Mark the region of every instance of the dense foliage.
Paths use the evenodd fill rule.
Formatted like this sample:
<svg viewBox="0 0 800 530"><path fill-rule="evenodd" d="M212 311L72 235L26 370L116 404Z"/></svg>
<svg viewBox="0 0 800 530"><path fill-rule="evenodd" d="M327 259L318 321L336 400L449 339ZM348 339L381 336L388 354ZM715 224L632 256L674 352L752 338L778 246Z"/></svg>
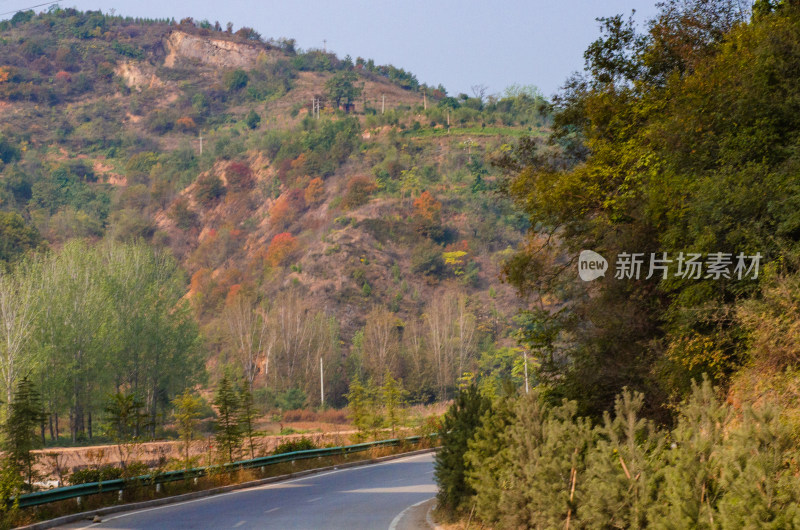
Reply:
<svg viewBox="0 0 800 530"><path fill-rule="evenodd" d="M558 101L553 141L558 153L527 141L499 162L510 172L507 190L531 218L530 243L507 264L507 276L523 293L554 300L557 311L533 311L523 337L537 357L537 380L557 402L562 396L577 400L582 411L598 414L612 405L616 393L625 385L646 392L648 413L667 420L664 404L684 396L692 379L706 372L716 383L727 384L738 369L751 362L760 363L759 353L749 349L750 335L739 315L743 300L760 297L769 272L792 278L796 273L797 225L797 93L800 58L800 12L793 1L757 10L750 21L737 4L721 0L713 2L666 2L643 36L621 16L603 19L603 35L585 52L587 74L570 79ZM676 275L680 254L698 253L705 259L715 253L728 253L732 264L727 275L704 274L699 278ZM589 248L610 259L607 277L590 285L577 280L577 253ZM619 278L613 257L626 253L641 253L646 259L639 279ZM761 275L739 278L733 271L739 254L761 256ZM673 259L667 278L658 271L647 280L650 254ZM772 367L787 367L788 358Z"/></svg>

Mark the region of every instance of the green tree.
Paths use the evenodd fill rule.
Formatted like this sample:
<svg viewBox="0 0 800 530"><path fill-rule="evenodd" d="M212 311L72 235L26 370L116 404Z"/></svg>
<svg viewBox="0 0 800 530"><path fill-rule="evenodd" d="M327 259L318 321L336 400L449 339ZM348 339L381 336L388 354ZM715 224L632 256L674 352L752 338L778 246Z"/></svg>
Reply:
<svg viewBox="0 0 800 530"><path fill-rule="evenodd" d="M261 121L261 117L258 113L251 109L247 114L244 121L248 128L253 130L257 129Z"/></svg>
<svg viewBox="0 0 800 530"><path fill-rule="evenodd" d="M199 421L201 414L202 402L200 397L190 388L186 388L184 392L174 398L172 402L175 409L174 412L178 433L181 441L184 464L185 469L193 467L190 457L191 444L197 432Z"/></svg>
<svg viewBox="0 0 800 530"><path fill-rule="evenodd" d="M226 372L218 383L213 402L217 410L217 420L215 426L215 442L228 462L233 462L240 450L243 436L241 424L239 420L241 409L240 397L235 385Z"/></svg>
<svg viewBox="0 0 800 530"><path fill-rule="evenodd" d="M226 72L223 76L223 84L228 92L236 92L246 87L249 81L249 77L245 71L241 69L237 69Z"/></svg>
<svg viewBox="0 0 800 530"><path fill-rule="evenodd" d="M14 393L14 397L9 406L9 414L3 428L5 438L3 448L6 454L4 456L18 475L22 476L29 490L36 474L34 469L38 456L32 451L41 447L43 443L42 438L37 434L37 430L43 423L45 418L40 394L28 377L23 377L19 382Z"/></svg>
<svg viewBox="0 0 800 530"><path fill-rule="evenodd" d="M459 512L465 508L475 491L467 482L467 464L465 458L470 441L481 424L482 417L490 410L491 402L480 393L476 385L473 384L459 391L444 417L439 435L441 446L435 457L435 479L439 488L437 496L438 503L443 509L453 512Z"/></svg>
<svg viewBox="0 0 800 530"><path fill-rule="evenodd" d="M31 226L26 225L25 221L19 214L12 212L0 212L0 262L11 263L28 251L42 247L44 243L41 236L36 228Z"/></svg>
<svg viewBox="0 0 800 530"><path fill-rule="evenodd" d="M397 437L397 425L402 424L404 408L408 392L403 388L402 381L395 379L387 367L383 377L384 381L381 389L382 399L385 409L387 422L392 431L392 437Z"/></svg>
<svg viewBox="0 0 800 530"><path fill-rule="evenodd" d="M336 108L338 108L344 103L347 107L354 102L362 93L362 87L357 85L358 77L356 73L352 71L341 71L336 73L325 82L325 87L326 93L329 99L334 102Z"/></svg>

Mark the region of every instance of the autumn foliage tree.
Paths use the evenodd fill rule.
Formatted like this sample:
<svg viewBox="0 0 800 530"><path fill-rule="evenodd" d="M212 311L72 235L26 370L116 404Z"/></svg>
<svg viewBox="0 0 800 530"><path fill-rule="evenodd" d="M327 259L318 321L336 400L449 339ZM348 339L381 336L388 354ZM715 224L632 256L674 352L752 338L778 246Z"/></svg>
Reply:
<svg viewBox="0 0 800 530"><path fill-rule="evenodd" d="M442 204L431 194L427 190L413 201L413 207L412 220L415 228L420 234L433 239L440 239L443 234L441 215Z"/></svg>
<svg viewBox="0 0 800 530"><path fill-rule="evenodd" d="M227 166L225 175L229 187L232 191L237 192L245 191L251 189L254 184L253 174L249 166L240 162L232 162Z"/></svg>
<svg viewBox="0 0 800 530"><path fill-rule="evenodd" d="M372 193L377 190L377 186L373 178L365 175L359 175L351 178L348 182L347 189L342 201L342 206L346 209L354 209L367 203Z"/></svg>
<svg viewBox="0 0 800 530"><path fill-rule="evenodd" d="M324 200L325 196L325 189L324 184L321 178L317 177L310 181L304 192L305 203L310 206L318 204Z"/></svg>
<svg viewBox="0 0 800 530"><path fill-rule="evenodd" d="M292 189L282 195L278 198L270 209L270 224L275 227L281 229L285 229L289 227L306 208L306 203L303 190L299 189Z"/></svg>
<svg viewBox="0 0 800 530"><path fill-rule="evenodd" d="M272 266L277 266L283 263L297 248L297 242L296 238L287 232L276 234L270 243L265 256L265 261Z"/></svg>

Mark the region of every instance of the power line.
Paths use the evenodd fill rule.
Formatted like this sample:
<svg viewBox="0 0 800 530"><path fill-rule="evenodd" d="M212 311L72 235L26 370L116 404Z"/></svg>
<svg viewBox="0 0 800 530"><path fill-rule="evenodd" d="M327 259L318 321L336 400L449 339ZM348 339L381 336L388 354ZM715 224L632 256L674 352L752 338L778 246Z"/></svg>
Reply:
<svg viewBox="0 0 800 530"><path fill-rule="evenodd" d="M18 12L25 11L32 9L49 5L59 3L60 0L56 0L35 5L14 10L2 13L0 13L0 16L6 16L4 15L14 14Z"/></svg>

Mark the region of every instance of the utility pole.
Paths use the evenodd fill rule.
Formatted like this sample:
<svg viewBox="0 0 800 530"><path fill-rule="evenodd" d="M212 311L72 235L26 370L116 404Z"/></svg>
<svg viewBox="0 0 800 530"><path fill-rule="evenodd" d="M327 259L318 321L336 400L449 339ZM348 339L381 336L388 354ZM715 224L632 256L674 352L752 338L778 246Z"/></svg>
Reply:
<svg viewBox="0 0 800 530"><path fill-rule="evenodd" d="M385 96L386 95L382 94L382 107L381 114L383 115L385 112Z"/></svg>
<svg viewBox="0 0 800 530"><path fill-rule="evenodd" d="M321 406L325 407L324 406L324 387L323 366L323 360L321 356L320 358L320 382L321 402Z"/></svg>
<svg viewBox="0 0 800 530"><path fill-rule="evenodd" d="M199 137L199 153L202 157L203 151L203 139L202 132L200 132Z"/></svg>
<svg viewBox="0 0 800 530"><path fill-rule="evenodd" d="M327 41L325 38L323 41L323 51L326 52L327 52L326 45Z"/></svg>
<svg viewBox="0 0 800 530"><path fill-rule="evenodd" d="M423 91L423 102L424 110L427 110L427 105L426 92Z"/></svg>
<svg viewBox="0 0 800 530"><path fill-rule="evenodd" d="M312 98L312 117L319 119L320 113L320 98L316 97Z"/></svg>

